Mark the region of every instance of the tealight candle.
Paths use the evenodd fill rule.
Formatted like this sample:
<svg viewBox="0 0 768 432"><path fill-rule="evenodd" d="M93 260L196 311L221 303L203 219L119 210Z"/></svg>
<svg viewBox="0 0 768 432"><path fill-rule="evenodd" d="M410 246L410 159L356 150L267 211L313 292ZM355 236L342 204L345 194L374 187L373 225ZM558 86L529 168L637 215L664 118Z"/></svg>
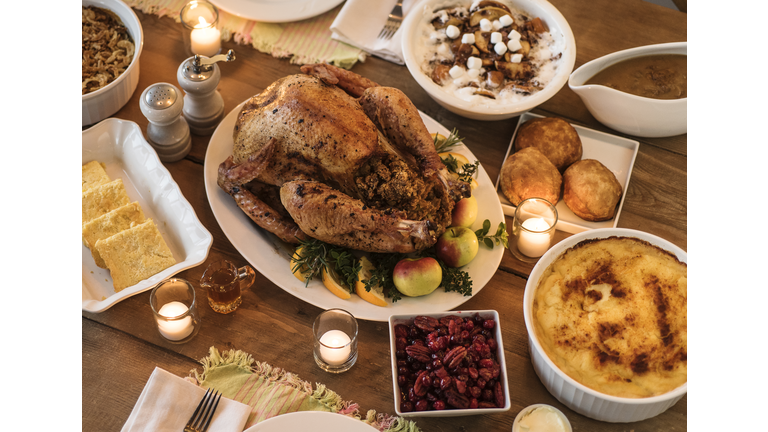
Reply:
<svg viewBox="0 0 768 432"><path fill-rule="evenodd" d="M217 28L218 16L218 10L214 5L207 1L201 0L193 0L185 5L180 12L180 20L185 28L184 37L185 43L189 48L192 54L197 54L209 57L218 54L221 49L221 31Z"/></svg>
<svg viewBox="0 0 768 432"><path fill-rule="evenodd" d="M197 311L194 288L188 281L178 278L169 278L160 283L150 292L150 304L158 331L164 340L175 344L186 343L196 335L201 325L201 321Z"/></svg>
<svg viewBox="0 0 768 432"><path fill-rule="evenodd" d="M168 339L174 341L182 340L190 335L194 329L191 316L187 316L178 320L168 320L158 319L158 328L161 334ZM189 310L187 306L182 303L177 301L173 301L162 306L158 312L159 315L168 318L176 317L184 314Z"/></svg>
<svg viewBox="0 0 768 432"><path fill-rule="evenodd" d="M554 205L545 199L535 197L526 199L518 203L515 213L510 240L510 250L517 259L526 262L534 262L548 251L553 241L558 218L557 211Z"/></svg>
<svg viewBox="0 0 768 432"><path fill-rule="evenodd" d="M550 227L548 223L542 218L532 218L525 220L522 224L523 230L521 230L520 237L518 241L518 248L520 252L530 257L541 257L549 248L551 240L550 235L547 231Z"/></svg>
<svg viewBox="0 0 768 432"><path fill-rule="evenodd" d="M321 344L319 351L321 358L330 365L341 365L347 361L351 352L351 348L348 344L352 341L345 332L338 330L331 330L323 334L323 335L320 339Z"/></svg>
<svg viewBox="0 0 768 432"><path fill-rule="evenodd" d="M191 32L191 49L193 53L208 56L212 56L218 53L221 47L221 34L219 30L210 23L206 22L205 18L199 16L199 22Z"/></svg>
<svg viewBox="0 0 768 432"><path fill-rule="evenodd" d="M356 319L347 311L340 309L329 309L318 315L313 325L313 354L316 364L326 372L335 373L341 373L350 369L356 361L358 356L357 343L358 328Z"/></svg>

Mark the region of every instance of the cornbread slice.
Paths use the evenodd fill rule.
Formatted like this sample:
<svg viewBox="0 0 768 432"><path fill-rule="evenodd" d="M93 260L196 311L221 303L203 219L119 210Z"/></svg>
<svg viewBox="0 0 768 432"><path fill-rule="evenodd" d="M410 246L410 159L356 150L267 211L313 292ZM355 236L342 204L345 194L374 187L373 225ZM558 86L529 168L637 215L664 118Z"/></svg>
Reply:
<svg viewBox="0 0 768 432"><path fill-rule="evenodd" d="M83 225L83 236L86 246L90 248L92 256L96 264L102 268L107 268L105 263L95 248L95 244L99 240L107 238L124 230L141 223L146 219L142 210L138 202L134 202L118 208L104 215L98 217L90 221Z"/></svg>
<svg viewBox="0 0 768 432"><path fill-rule="evenodd" d="M122 179L116 179L116 180L94 187L83 192L82 199L82 220L84 224L119 207L123 206L131 202L126 192Z"/></svg>
<svg viewBox="0 0 768 432"><path fill-rule="evenodd" d="M104 164L94 160L82 166L82 191L84 192L89 189L96 186L110 182L111 180L106 173Z"/></svg>
<svg viewBox="0 0 768 432"><path fill-rule="evenodd" d="M152 219L147 219L145 222L120 232L110 237L96 241L95 247L111 273L114 288L117 293L177 263L161 235L156 225Z"/></svg>

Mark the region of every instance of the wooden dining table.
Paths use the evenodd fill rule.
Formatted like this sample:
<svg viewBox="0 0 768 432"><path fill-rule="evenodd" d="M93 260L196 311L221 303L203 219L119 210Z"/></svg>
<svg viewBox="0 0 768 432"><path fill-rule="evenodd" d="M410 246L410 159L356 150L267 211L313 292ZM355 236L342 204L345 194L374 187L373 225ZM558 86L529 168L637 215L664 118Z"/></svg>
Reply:
<svg viewBox="0 0 768 432"><path fill-rule="evenodd" d="M388 326L385 322L359 320L359 356L354 367L342 374L325 373L314 362L311 344L313 322L322 309L291 295L258 272L253 287L243 292L243 303L236 312L226 315L216 313L203 301L199 302L202 325L198 334L186 344L170 344L159 335L150 306L148 291L129 297L100 313L82 312L82 425L84 431L117 431L122 428L155 366L180 376L188 376L192 369L201 369L199 360L208 355L209 348L243 350L259 361L290 371L307 382L323 384L359 406L362 413L371 410L395 415ZM682 431L687 429L687 396L658 416L637 423L615 424L597 421L570 410L551 395L534 372L528 349L528 337L523 316L523 292L534 264L521 262L505 249L501 263L487 284L461 305L461 310L496 309L500 316L512 408L505 413L458 417L413 417L422 431L510 431L517 412L533 403L551 404L564 412L575 431ZM574 124L640 142L617 227L649 232L687 250L687 135L662 138L643 138L625 135L601 125L588 111L578 96L565 85L555 96L531 111L538 114L563 118ZM687 40L687 14L640 0L550 0L569 22L577 43L576 67L611 52L646 45ZM439 106L414 80L406 67L373 57L354 65L351 70L384 86L399 88L412 100L416 107L450 130L456 127L468 148L478 158L490 178L495 181L519 118L491 122L466 119ZM191 152L180 161L164 164L214 240L206 261L175 276L192 282L199 300L207 297L199 282L204 269L214 261L227 259L239 266L250 264L233 246L214 216L204 188L204 159L211 135L193 135ZM139 98L144 88L159 82L177 83L176 71L186 57L181 23L135 10L145 31L139 84L130 101L112 117L134 121L146 135L148 122L139 109ZM299 73L299 66L231 41L223 43L223 49L235 49L237 60L222 66L219 88L227 113L283 76ZM557 231L556 242L572 234ZM512 218L506 217L507 227L511 227ZM396 314L397 304L388 306Z"/></svg>

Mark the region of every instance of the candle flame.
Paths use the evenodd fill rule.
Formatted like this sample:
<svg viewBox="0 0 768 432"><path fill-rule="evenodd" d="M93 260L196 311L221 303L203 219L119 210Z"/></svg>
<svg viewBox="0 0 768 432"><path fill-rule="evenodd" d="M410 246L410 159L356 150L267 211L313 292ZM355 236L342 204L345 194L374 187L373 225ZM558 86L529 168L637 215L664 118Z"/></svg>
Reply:
<svg viewBox="0 0 768 432"><path fill-rule="evenodd" d="M199 17L199 24L198 24L194 27L199 28L204 28L209 26L209 25L205 19L204 17Z"/></svg>

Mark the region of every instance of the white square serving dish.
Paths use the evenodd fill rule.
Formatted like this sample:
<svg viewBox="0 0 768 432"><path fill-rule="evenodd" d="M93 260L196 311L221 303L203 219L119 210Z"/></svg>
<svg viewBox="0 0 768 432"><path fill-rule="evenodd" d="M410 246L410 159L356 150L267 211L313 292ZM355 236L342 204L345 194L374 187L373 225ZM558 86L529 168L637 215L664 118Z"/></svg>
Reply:
<svg viewBox="0 0 768 432"><path fill-rule="evenodd" d="M123 299L150 289L160 282L184 270L200 264L206 260L213 238L198 219L193 209L153 149L145 139L139 126L131 121L109 118L82 132L82 164L95 160L105 164L107 173L111 179L121 178L131 201L138 201L146 217L153 219L178 263L131 287L115 293L110 272L97 266L92 258L90 250L81 242L82 254L82 310L90 312L102 312Z"/></svg>
<svg viewBox="0 0 768 432"><path fill-rule="evenodd" d="M611 220L596 222L591 222L580 218L570 210L561 197L556 206L558 217L556 229L574 234L589 230L601 228L616 228L625 199L630 178L640 142L597 131L577 125L572 125L576 130L582 143L583 152L582 159L593 159L597 160L607 167L616 177L622 188L622 196L619 202L616 214ZM540 115L530 113L526 113L521 115L505 156L502 163L513 153L514 143L517 132L522 124L531 119L545 117ZM506 197L500 189L500 173L496 181L496 190L504 212L508 216L514 216L516 208Z"/></svg>
<svg viewBox="0 0 768 432"><path fill-rule="evenodd" d="M390 315L389 320L390 348L395 410L398 416L407 417L450 417L500 413L508 411L511 407L508 378L501 331L501 325L498 312L494 310L470 310L466 311L450 311L438 313L434 313L399 315ZM398 372L396 348L395 326L399 324L410 325L417 316L426 316L438 319L448 316L455 316L463 318L473 318L477 315L485 319L494 319L496 324L493 330L497 346L496 357L500 367L500 374L498 379L502 386L504 393L504 407L497 408L453 409L404 412L400 409L402 399L397 380Z"/></svg>

